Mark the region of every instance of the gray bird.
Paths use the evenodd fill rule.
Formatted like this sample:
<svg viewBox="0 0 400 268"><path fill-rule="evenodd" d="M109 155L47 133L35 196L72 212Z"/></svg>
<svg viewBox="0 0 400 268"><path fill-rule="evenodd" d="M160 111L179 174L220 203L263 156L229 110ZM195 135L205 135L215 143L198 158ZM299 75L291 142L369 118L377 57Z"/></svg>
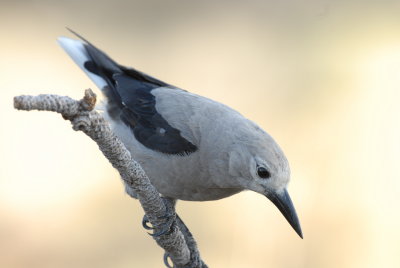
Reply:
<svg viewBox="0 0 400 268"><path fill-rule="evenodd" d="M120 138L132 155L142 166L152 183L163 196L173 199L196 201L219 200L247 189L264 195L275 204L299 236L303 236L296 212L286 188L290 178L289 164L282 150L270 135L253 122L247 119L238 112L223 104L178 88L131 68L120 65L79 35L73 32L82 40L76 40L64 37L58 39L59 43L69 55L102 91L106 98L105 114L115 134ZM126 185L127 192L134 197L135 192Z"/></svg>

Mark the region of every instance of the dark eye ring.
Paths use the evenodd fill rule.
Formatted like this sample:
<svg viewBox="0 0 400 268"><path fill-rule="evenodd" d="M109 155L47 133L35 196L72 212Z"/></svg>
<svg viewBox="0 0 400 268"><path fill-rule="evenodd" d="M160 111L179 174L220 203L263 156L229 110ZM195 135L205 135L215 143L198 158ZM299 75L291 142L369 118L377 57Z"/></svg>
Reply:
<svg viewBox="0 0 400 268"><path fill-rule="evenodd" d="M258 167L257 170L258 175L261 179L262 178L266 179L271 177L271 174L270 173L266 168L262 167Z"/></svg>

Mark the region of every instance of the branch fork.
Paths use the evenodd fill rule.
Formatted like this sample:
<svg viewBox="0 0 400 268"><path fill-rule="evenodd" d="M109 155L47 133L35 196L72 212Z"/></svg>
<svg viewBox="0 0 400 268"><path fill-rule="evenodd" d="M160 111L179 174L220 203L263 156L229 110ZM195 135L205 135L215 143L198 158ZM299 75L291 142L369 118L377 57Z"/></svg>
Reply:
<svg viewBox="0 0 400 268"><path fill-rule="evenodd" d="M189 230L177 214L176 216L174 205L169 208L168 204L151 183L141 166L132 158L130 153L123 144L111 130L109 125L100 113L94 110L96 102L96 95L91 89L87 89L83 98L78 101L66 96L62 96L45 94L34 96L23 95L14 97L14 108L18 110L32 111L30 110L49 111L60 113L65 120L71 121L73 130L82 131L98 144L99 148L112 165L112 166L118 170L124 182L134 189L141 204L145 212L147 219L154 228L153 238L156 240L157 244L165 250L164 261L168 267L172 267L168 264L168 257L173 263L175 268L207 268L207 265L202 261L195 241ZM165 222L165 215L171 208L173 211L172 222L169 232L162 232L162 227Z"/></svg>

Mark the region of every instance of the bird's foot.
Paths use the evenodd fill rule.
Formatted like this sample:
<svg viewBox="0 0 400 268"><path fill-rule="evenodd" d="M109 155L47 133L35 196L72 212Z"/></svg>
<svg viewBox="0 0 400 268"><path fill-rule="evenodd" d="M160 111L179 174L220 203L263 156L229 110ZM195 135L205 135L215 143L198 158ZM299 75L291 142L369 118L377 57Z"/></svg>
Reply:
<svg viewBox="0 0 400 268"><path fill-rule="evenodd" d="M163 215L157 218L161 220L164 221L157 226L150 226L149 224L150 222L146 214L145 217L144 215L142 222L142 226L147 230L155 230L157 229L158 231L153 233L149 233L149 235L156 237L163 235L168 234L172 232L176 217L175 209L174 207L175 201L170 199L165 198L161 198L164 202L166 210L164 214L165 215Z"/></svg>
<svg viewBox="0 0 400 268"><path fill-rule="evenodd" d="M185 224L179 216L180 215L176 215L176 224L184 236L186 243L189 248L190 252L190 261L188 264L181 266L176 266L172 261L168 253L164 253L164 264L169 268L207 268L208 266L202 261L195 241L192 234L191 233Z"/></svg>

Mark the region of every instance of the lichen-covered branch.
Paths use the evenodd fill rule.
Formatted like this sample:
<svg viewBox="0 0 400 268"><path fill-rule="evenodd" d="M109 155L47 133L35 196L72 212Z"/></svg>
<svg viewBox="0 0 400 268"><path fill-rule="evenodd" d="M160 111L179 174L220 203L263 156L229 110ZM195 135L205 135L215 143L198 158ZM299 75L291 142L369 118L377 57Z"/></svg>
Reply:
<svg viewBox="0 0 400 268"><path fill-rule="evenodd" d="M30 110L51 111L59 113L67 120L71 121L74 130L81 130L97 143L101 151L110 162L114 168L118 170L122 179L134 189L149 221L155 229L157 233L165 221L166 205L158 192L150 182L144 171L138 163L132 158L130 153L110 129L109 125L99 113L93 110L96 102L96 95L88 88L83 99L78 101L66 96L50 95L26 96L18 96L14 98L14 107L19 110ZM170 232L154 237L158 244L166 251L166 255L170 257L175 266L173 267L196 267L203 268L207 267L201 260L195 241L187 228L178 216L177 221L173 224Z"/></svg>

